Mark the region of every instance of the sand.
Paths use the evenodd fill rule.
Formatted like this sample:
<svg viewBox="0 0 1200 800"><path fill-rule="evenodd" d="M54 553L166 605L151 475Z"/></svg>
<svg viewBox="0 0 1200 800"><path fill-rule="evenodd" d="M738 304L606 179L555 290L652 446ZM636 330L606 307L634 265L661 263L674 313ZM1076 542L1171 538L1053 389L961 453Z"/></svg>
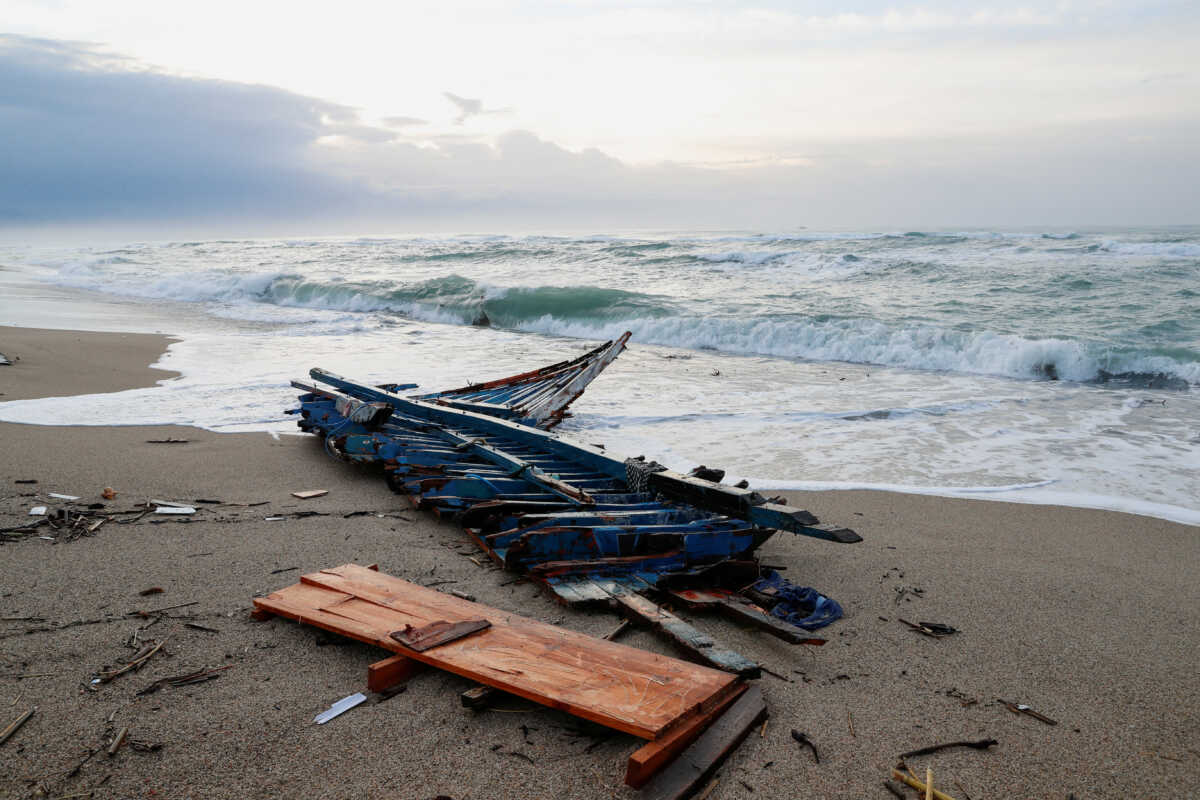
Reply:
<svg viewBox="0 0 1200 800"><path fill-rule="evenodd" d="M145 499L216 500L191 519L104 525L93 536L54 542L33 537L0 546L0 728L33 704L37 714L0 749L0 797L57 796L204 798L583 798L638 797L621 784L625 759L638 743L627 735L596 739L569 718L511 698L495 711L471 712L457 699L467 680L427 671L385 704L358 707L323 727L311 720L332 702L364 688L366 667L385 653L285 621L255 622L248 617L251 597L294 582L302 572L354 561L418 582L448 581L491 605L599 635L613 627L613 616L565 609L508 573L470 560L474 548L454 526L410 510L374 473L329 460L312 437L212 433L186 428L56 428L0 424L0 528L25 523L29 507L60 491L96 503L105 485L120 491L110 510L128 509ZM954 798L1174 798L1195 796L1200 773L1200 595L1194 579L1200 540L1198 528L1117 513L849 490L792 496L827 522L853 527L866 538L860 545L837 545L779 534L761 549L763 560L842 602L847 616L822 632L831 642L822 648L793 646L703 614L693 617L699 627L782 676L760 679L772 714L763 736L753 734L725 765L709 798L887 798L882 781L902 751L950 740L994 738L1000 743L987 751L951 751L910 761L920 775L932 764L937 784ZM5 399L150 385L164 374L148 369L167 339L2 329L0 351L22 356L19 369L0 367ZM91 676L134 655L127 642L134 633L167 645L139 671L92 688ZM159 678L230 664L211 682L135 695ZM91 753L124 725L138 742L162 744L156 752ZM951 624L962 633L936 641L908 630L897 618ZM996 698L1024 703L1060 722L1056 727L1007 711ZM651 633L634 631L622 642L670 653ZM792 739L792 728L807 733L820 749L820 765ZM299 489L329 489L326 497L301 502L289 494ZM146 619L127 613L193 603ZM313 510L329 516L266 518ZM171 436L187 444L147 444Z"/></svg>
<svg viewBox="0 0 1200 800"><path fill-rule="evenodd" d="M160 380L176 376L176 372L150 368L150 364L158 360L172 339L163 335L131 333L102 333L0 326L0 350L13 364L0 367L0 401L57 396L113 392L127 389L153 386Z"/></svg>

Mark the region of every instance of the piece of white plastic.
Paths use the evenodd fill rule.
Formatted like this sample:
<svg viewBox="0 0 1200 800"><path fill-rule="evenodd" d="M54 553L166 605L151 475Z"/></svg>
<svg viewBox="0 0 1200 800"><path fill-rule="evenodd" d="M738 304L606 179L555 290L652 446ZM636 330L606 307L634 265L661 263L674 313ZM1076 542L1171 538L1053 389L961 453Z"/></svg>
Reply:
<svg viewBox="0 0 1200 800"><path fill-rule="evenodd" d="M360 692L344 698L332 704L330 708L315 717L313 721L317 724L323 724L338 716L348 710L366 701L366 696Z"/></svg>
<svg viewBox="0 0 1200 800"><path fill-rule="evenodd" d="M45 516L47 513L47 506L37 506L30 509L29 514L31 516Z"/></svg>

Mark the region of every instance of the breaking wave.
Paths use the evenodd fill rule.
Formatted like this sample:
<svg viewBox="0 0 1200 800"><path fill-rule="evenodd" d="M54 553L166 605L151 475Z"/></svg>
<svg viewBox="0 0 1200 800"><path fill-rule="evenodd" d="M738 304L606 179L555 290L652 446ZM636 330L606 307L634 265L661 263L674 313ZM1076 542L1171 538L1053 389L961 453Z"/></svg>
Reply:
<svg viewBox="0 0 1200 800"><path fill-rule="evenodd" d="M653 239L468 236L447 238L363 238L350 241L188 242L157 249L149 245L103 251L54 267L53 283L130 296L205 304L211 313L225 317L291 325L330 320L329 312L358 316L343 321L354 326L380 322L363 315L398 315L417 320L595 339L610 338L628 329L640 343L759 356L869 364L916 369L1175 390L1200 384L1200 349L1194 345L1194 266L1180 260L1200 257L1200 241L1172 236L1121 240L1071 232L905 232L885 233L808 233L679 237L668 240ZM1115 309L1144 316L1126 331L1095 322L1086 309ZM1071 247L1109 254L1117 267L1062 254L1061 240L1074 240ZM1042 257L1012 256L996 242L1040 241ZM1053 298L1065 319L1054 318L1034 299ZM1138 294L1151 276L1161 288L1157 295Z"/></svg>
<svg viewBox="0 0 1200 800"><path fill-rule="evenodd" d="M981 331L956 331L930 325L890 325L873 319L740 316L698 316L665 297L617 289L585 286L497 287L455 274L399 286L392 282L337 282L312 280L295 273L264 273L241 275L213 273L166 277L125 287L138 296L207 303L316 309L356 313L389 312L429 322L477 325L580 338L606 339L631 329L635 342L739 354L870 364L926 370L1178 389L1200 383L1200 353L1110 352L1082 342L1063 338L1032 338Z"/></svg>

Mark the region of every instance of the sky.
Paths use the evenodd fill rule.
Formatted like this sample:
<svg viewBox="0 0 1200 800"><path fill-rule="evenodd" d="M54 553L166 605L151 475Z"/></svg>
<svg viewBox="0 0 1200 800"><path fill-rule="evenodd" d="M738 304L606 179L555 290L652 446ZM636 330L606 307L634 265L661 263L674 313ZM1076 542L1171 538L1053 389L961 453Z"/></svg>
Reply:
<svg viewBox="0 0 1200 800"><path fill-rule="evenodd" d="M1038 2L1017 6L938 2L601 2L594 0L417 3L192 2L0 0L0 227L124 226L320 233L454 229L599 229L1160 225L1200 223L1200 5L1193 2Z"/></svg>

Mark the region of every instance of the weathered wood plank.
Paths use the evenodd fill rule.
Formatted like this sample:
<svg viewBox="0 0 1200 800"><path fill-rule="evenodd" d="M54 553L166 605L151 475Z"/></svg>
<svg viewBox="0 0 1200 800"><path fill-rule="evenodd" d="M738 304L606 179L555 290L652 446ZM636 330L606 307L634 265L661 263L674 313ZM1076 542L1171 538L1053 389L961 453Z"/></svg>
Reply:
<svg viewBox="0 0 1200 800"><path fill-rule="evenodd" d="M796 644L823 645L827 641L818 637L813 637L803 630L768 614L745 598L725 590L678 590L670 593L691 606L715 607L729 618L752 625L786 641Z"/></svg>
<svg viewBox="0 0 1200 800"><path fill-rule="evenodd" d="M614 582L597 580L596 584L609 591L623 609L666 634L679 645L706 663L724 671L755 678L760 677L761 669L759 665L736 652L720 646L710 637L683 620L643 597L622 587Z"/></svg>
<svg viewBox="0 0 1200 800"><path fill-rule="evenodd" d="M705 731L672 763L650 781L643 791L642 800L682 800L698 787L742 741L757 724L768 715L767 708L760 689L756 685L748 690L717 720Z"/></svg>
<svg viewBox="0 0 1200 800"><path fill-rule="evenodd" d="M709 710L735 689L737 677L711 669L592 637L465 600L352 564L302 576L300 583L254 601L259 608L356 638L510 693L646 739L655 738L682 721ZM389 635L409 624L418 627L440 620L453 622L477 618L487 619L492 627L421 653L410 651Z"/></svg>

